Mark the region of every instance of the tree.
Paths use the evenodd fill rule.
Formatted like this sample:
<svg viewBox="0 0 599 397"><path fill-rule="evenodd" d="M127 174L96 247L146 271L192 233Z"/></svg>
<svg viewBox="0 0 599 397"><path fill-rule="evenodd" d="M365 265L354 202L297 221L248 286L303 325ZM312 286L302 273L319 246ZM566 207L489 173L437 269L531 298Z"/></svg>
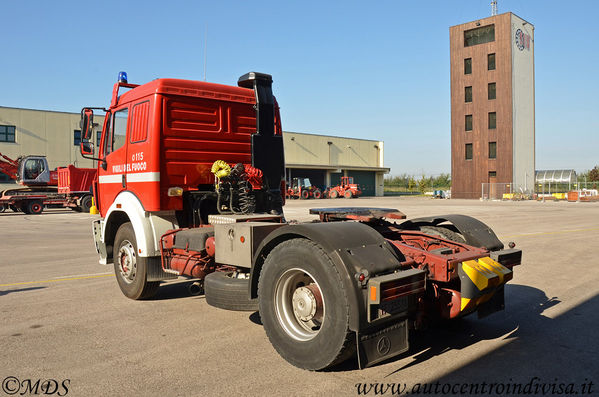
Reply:
<svg viewBox="0 0 599 397"><path fill-rule="evenodd" d="M592 170L589 171L588 175L589 181L596 182L594 181L599 181L599 166L595 166Z"/></svg>
<svg viewBox="0 0 599 397"><path fill-rule="evenodd" d="M423 175L421 179L418 182L418 188L421 194L423 194L430 185L430 184L427 178Z"/></svg>

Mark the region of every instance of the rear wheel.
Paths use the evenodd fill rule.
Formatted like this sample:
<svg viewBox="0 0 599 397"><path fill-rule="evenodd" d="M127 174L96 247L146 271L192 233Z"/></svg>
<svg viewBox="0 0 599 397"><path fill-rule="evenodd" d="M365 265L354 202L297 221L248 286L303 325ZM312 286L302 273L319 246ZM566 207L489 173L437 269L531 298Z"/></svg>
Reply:
<svg viewBox="0 0 599 397"><path fill-rule="evenodd" d="M353 198L353 194L352 194L351 190L346 190L344 193L344 198L349 199Z"/></svg>
<svg viewBox="0 0 599 397"><path fill-rule="evenodd" d="M337 190L331 190L329 196L330 198L335 199L339 197L339 194Z"/></svg>
<svg viewBox="0 0 599 397"><path fill-rule="evenodd" d="M8 205L3 204L1 205L0 206L0 213L4 212L8 207L6 206Z"/></svg>
<svg viewBox="0 0 599 397"><path fill-rule="evenodd" d="M115 272L118 284L123 294L129 298L137 300L151 298L156 292L159 286L160 282L147 282L147 274L148 258L139 257L137 253L137 245L134 231L130 222L126 222L120 226L116 234L115 241L113 248L113 257Z"/></svg>
<svg viewBox="0 0 599 397"><path fill-rule="evenodd" d="M89 213L92 205L92 196L90 195L86 195L80 200L80 204L79 209L80 207L81 212L88 213Z"/></svg>
<svg viewBox="0 0 599 397"><path fill-rule="evenodd" d="M304 199L309 199L309 191L307 190L302 190L301 194L301 198Z"/></svg>
<svg viewBox="0 0 599 397"><path fill-rule="evenodd" d="M427 234L438 236L444 239L452 241L459 243L465 243L465 239L458 233L445 227L439 226L421 226L420 231Z"/></svg>
<svg viewBox="0 0 599 397"><path fill-rule="evenodd" d="M313 193L314 199L321 199L322 197L322 193L319 189L315 189Z"/></svg>
<svg viewBox="0 0 599 397"><path fill-rule="evenodd" d="M318 370L331 367L344 361L356 352L352 334L349 328L349 301L340 275L329 257L319 245L305 239L294 239L283 242L273 249L266 259L260 275L258 290L260 314L265 331L272 345L285 360L298 367L311 370Z"/></svg>

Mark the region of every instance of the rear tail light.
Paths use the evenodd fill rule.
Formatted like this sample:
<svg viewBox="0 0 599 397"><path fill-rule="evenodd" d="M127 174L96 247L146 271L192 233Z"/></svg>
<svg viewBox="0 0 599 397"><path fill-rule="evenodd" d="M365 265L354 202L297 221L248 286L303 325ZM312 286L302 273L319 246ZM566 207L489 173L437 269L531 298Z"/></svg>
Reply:
<svg viewBox="0 0 599 397"><path fill-rule="evenodd" d="M179 187L170 187L167 193L169 197L177 197L182 196L183 192L183 188Z"/></svg>

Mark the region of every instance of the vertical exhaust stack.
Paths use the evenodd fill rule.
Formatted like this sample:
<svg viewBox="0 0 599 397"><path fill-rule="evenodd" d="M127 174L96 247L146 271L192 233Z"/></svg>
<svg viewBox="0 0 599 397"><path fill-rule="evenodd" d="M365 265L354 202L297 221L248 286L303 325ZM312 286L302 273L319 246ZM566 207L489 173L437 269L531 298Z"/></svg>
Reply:
<svg viewBox="0 0 599 397"><path fill-rule="evenodd" d="M281 183L285 174L285 167L283 143L282 135L274 135L274 129L275 101L272 92L272 75L255 72L249 72L238 79L238 87L254 89L256 100L256 116L257 132L251 137L252 151L252 166L262 170L269 192L268 205L272 212L282 213Z"/></svg>

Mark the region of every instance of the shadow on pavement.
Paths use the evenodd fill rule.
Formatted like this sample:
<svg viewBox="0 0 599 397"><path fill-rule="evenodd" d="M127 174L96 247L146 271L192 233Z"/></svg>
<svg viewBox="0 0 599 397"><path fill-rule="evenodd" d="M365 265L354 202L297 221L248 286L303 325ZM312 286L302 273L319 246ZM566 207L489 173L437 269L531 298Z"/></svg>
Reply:
<svg viewBox="0 0 599 397"><path fill-rule="evenodd" d="M495 327L514 328L515 330L503 338L509 341L505 345L490 352L471 362L467 362L458 369L434 381L444 383L502 382L508 384L546 383L555 386L553 395L565 395L565 389L560 392L559 383L568 384L573 383L578 388L584 383L591 381L595 384L593 393L599 393L599 373L597 369L597 357L599 357L599 338L597 338L597 329L599 325L599 294L552 319L541 314L556 301L549 299L544 299L533 288L515 285L511 292L513 296L509 301L514 306L518 305L518 311L511 315L508 308L507 316L490 318L485 327ZM542 390L537 390L536 394L542 394ZM575 389L581 394L583 389ZM529 300L522 301L523 296Z"/></svg>
<svg viewBox="0 0 599 397"><path fill-rule="evenodd" d="M462 319L441 322L424 331L410 331L410 350L402 355L390 359L374 366L390 365L395 361L411 356L413 361L392 370L386 377L392 379L396 375L401 375L401 371L408 368L425 362L452 350L461 350L482 341L500 338L507 339L516 339L522 336L522 327L529 331L529 324L534 323L534 327L552 321L542 315L543 311L561 302L556 298L548 298L543 291L532 287L513 284L506 284L506 310L493 314L485 319L478 319L475 314ZM351 359L330 370L335 371L350 371L359 369L355 359ZM493 368L492 373L497 371L496 363L489 365ZM487 373L492 370L487 367Z"/></svg>
<svg viewBox="0 0 599 397"><path fill-rule="evenodd" d="M170 299L193 298L197 298L204 299L204 295L196 295L198 296L191 295L188 289L191 284L197 280L187 280L183 281L179 281L161 284L161 285L156 294L151 300L166 300Z"/></svg>
<svg viewBox="0 0 599 397"><path fill-rule="evenodd" d="M35 290L44 289L48 287L27 287L25 288L16 289L12 289L1 291L0 289L0 296L8 295L8 294Z"/></svg>

